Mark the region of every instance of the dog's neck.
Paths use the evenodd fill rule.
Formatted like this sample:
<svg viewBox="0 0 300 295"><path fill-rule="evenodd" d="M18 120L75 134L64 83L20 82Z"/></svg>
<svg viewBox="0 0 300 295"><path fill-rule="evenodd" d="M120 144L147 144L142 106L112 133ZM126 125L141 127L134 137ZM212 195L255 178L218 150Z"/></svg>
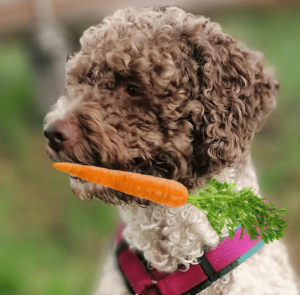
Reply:
<svg viewBox="0 0 300 295"><path fill-rule="evenodd" d="M160 205L152 202L148 207L142 208L136 204L122 208L121 215L126 224L124 232L124 237L129 244L131 248L142 251L147 261L155 268L160 271L167 272L171 272L177 269L178 265L183 263L187 268L189 264L197 262L197 257L202 256L204 251L217 245L219 241L217 233L213 230L204 213L192 205L188 204L178 208L173 208ZM237 183L237 189L244 187L252 187L258 194L258 185L256 176L252 166L250 155L242 166L241 164L238 169L224 169L220 175L216 175L215 178L222 182L224 181ZM224 228L224 237L228 233Z"/></svg>

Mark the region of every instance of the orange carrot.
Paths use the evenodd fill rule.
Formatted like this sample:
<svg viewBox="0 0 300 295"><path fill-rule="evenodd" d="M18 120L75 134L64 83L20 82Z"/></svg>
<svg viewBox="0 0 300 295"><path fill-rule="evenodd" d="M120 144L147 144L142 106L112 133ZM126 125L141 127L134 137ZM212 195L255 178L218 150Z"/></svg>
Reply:
<svg viewBox="0 0 300 295"><path fill-rule="evenodd" d="M142 198L164 205L175 207L179 207L185 204L188 198L188 192L185 186L176 181L147 175L123 171L113 170L92 166L67 163L56 163L52 166L59 170L88 181L131 195Z"/></svg>

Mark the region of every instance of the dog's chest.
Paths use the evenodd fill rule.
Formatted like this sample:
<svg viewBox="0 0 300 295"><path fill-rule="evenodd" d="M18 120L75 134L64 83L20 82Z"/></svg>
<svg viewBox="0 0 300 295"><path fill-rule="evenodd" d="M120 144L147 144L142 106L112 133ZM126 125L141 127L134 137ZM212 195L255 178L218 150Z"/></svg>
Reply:
<svg viewBox="0 0 300 295"><path fill-rule="evenodd" d="M121 210L121 215L126 224L123 235L125 239L129 244L131 248L141 251L148 262L155 268L160 271L169 272L176 270L179 263L187 266L191 263L196 262L197 257L202 256L205 249L213 247L219 242L219 237L210 225L204 213L190 204L177 208L172 208L152 203L146 208L142 208L137 205L132 205Z"/></svg>

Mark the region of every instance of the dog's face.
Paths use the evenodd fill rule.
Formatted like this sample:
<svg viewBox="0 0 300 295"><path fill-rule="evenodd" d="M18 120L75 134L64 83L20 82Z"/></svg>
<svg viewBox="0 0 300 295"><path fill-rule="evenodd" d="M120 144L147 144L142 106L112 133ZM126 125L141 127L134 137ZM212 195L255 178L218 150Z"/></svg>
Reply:
<svg viewBox="0 0 300 295"><path fill-rule="evenodd" d="M67 64L66 95L60 98L52 111L45 117L44 132L48 140L47 152L54 161L64 161L129 171L177 180L190 189L202 183L213 173L218 173L225 167L241 161L247 151L247 146L253 135L263 123L265 114L273 108L277 84L263 70L263 58L260 53L252 52L222 32L219 26L202 17L197 18L174 6L162 9L127 9L107 18L98 26L89 28L80 40L82 47L80 51L69 56ZM117 204L129 203L136 198L111 189L70 177L71 189L78 198L88 199L97 197L108 203Z"/></svg>

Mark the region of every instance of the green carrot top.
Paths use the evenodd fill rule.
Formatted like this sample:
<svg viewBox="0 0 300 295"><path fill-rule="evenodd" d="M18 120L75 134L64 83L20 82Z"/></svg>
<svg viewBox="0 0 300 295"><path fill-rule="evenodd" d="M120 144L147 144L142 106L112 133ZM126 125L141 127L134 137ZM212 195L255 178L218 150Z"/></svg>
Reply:
<svg viewBox="0 0 300 295"><path fill-rule="evenodd" d="M231 240L235 233L234 228L240 224L242 228L241 239L245 230L249 235L251 240L256 239L259 235L266 244L284 236L284 230L287 225L285 221L278 216L285 213L287 209L277 209L272 203L267 202L265 198L260 198L253 192L252 188L245 188L235 192L236 183L221 183L213 178L205 184L205 189L197 188L198 194L194 195L189 191L188 203L191 203L205 213L211 225L221 238L221 231L226 224L229 231L229 237Z"/></svg>

